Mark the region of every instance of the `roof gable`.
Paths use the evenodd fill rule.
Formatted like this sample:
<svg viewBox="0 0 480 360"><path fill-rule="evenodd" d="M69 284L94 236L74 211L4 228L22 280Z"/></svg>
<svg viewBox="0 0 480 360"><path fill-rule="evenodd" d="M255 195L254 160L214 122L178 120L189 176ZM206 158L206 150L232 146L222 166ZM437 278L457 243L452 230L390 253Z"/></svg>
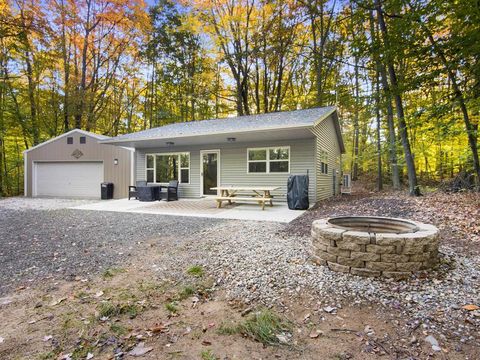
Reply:
<svg viewBox="0 0 480 360"><path fill-rule="evenodd" d="M54 137L39 144L28 149L23 152L27 153L32 150L37 149L67 136L72 135L76 133L90 137L95 139L99 141L109 139L109 137L102 135L97 134L79 129L73 129L56 137Z"/></svg>

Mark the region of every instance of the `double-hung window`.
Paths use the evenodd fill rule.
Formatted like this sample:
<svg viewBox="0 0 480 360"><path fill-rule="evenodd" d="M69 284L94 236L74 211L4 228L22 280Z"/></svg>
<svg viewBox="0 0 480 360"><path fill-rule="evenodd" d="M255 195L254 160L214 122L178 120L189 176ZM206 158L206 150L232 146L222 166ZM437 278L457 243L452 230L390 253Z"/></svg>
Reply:
<svg viewBox="0 0 480 360"><path fill-rule="evenodd" d="M322 149L320 149L319 154L320 172L320 173L324 174L328 174L328 152Z"/></svg>
<svg viewBox="0 0 480 360"><path fill-rule="evenodd" d="M248 173L289 173L290 169L290 147L270 147L268 148L252 148L247 150L247 167Z"/></svg>
<svg viewBox="0 0 480 360"><path fill-rule="evenodd" d="M181 183L190 183L190 153L167 153L165 154L146 154L146 176L147 182L154 183L167 183L172 180L177 180Z"/></svg>

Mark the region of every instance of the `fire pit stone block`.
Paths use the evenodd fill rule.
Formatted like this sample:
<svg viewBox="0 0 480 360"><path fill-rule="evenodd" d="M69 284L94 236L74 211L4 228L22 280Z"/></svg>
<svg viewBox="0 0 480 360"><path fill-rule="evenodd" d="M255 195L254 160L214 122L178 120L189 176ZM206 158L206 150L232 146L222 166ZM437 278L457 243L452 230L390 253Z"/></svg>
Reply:
<svg viewBox="0 0 480 360"><path fill-rule="evenodd" d="M331 270L360 276L383 277L398 279L406 278L413 272L430 269L438 263L438 248L439 230L433 225L400 219L380 217L356 217L339 217L314 221L312 225L312 259L318 265L328 266Z"/></svg>

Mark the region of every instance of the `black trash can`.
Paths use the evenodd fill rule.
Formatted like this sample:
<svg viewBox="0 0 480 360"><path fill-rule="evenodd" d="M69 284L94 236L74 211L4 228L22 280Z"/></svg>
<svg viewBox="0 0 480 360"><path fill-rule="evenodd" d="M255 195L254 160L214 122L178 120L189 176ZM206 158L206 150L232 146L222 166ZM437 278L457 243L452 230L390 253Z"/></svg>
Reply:
<svg viewBox="0 0 480 360"><path fill-rule="evenodd" d="M102 183L101 184L101 199L104 200L113 199L114 184L110 182L104 182Z"/></svg>
<svg viewBox="0 0 480 360"><path fill-rule="evenodd" d="M288 177L287 188L287 201L289 209L294 210L304 210L308 209L309 205L308 190L309 183L309 179L308 175L292 175Z"/></svg>

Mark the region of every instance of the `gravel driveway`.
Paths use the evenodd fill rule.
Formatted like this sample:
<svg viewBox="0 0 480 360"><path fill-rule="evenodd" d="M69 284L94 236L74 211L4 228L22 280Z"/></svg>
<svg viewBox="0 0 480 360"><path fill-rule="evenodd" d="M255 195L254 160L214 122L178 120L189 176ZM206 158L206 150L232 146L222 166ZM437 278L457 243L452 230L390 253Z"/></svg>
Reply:
<svg viewBox="0 0 480 360"><path fill-rule="evenodd" d="M461 306L478 303L480 293L480 256L458 252L454 244L459 232L443 230L449 239L445 239L440 249L442 253L442 265L428 277L416 277L407 281L397 282L351 276L332 272L325 268L314 265L309 260L310 237L308 233L312 219L343 212L346 207L350 213L361 213L367 203L371 203L375 209L382 205L382 215L398 212L400 204L396 199L384 196L380 199L350 199L311 211L292 224L262 223L246 221L150 215L77 210L16 210L0 207L0 294L22 283L47 277L74 277L97 273L110 266L126 267L129 255L145 256L141 261L153 258L160 279L180 278L187 267L196 264L202 265L231 299L249 303L280 304L283 297L310 296L320 304L336 306L346 301L350 303L382 304L386 311L395 311L415 329L419 326L465 342L479 341L477 329L480 324L479 312L466 313ZM422 214L435 214L434 210L426 211L426 203L404 199L403 211L416 219ZM155 249L150 251L143 240L154 239Z"/></svg>
<svg viewBox="0 0 480 360"><path fill-rule="evenodd" d="M58 278L71 279L101 272L107 268L115 266L120 267L133 255L143 249L141 241L151 238L164 238L169 241L184 241L194 233L223 221L203 218L162 216L153 215L74 210L65 209L65 207L81 204L83 200L39 199L30 199L14 198L0 201L0 296L17 287L47 278Z"/></svg>

